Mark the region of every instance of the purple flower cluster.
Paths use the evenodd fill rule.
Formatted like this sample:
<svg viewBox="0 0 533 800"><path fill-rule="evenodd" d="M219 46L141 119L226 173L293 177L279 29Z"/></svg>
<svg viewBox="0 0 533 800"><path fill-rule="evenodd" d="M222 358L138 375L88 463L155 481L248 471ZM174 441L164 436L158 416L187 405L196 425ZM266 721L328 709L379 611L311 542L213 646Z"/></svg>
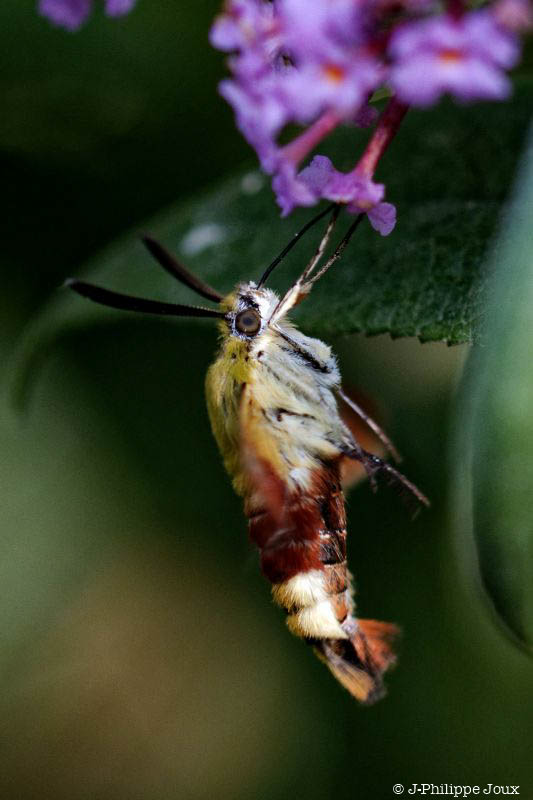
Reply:
<svg viewBox="0 0 533 800"><path fill-rule="evenodd" d="M54 24L72 31L79 29L89 16L92 10L93 4L93 0L39 0L38 10L40 14L47 17ZM120 16L129 12L135 4L136 0L105 0L105 11L108 16Z"/></svg>
<svg viewBox="0 0 533 800"><path fill-rule="evenodd" d="M258 154L263 169L273 176L273 186L284 215L297 206L310 206L324 198L345 204L352 213L366 212L372 225L385 236L395 225L395 208L384 201L385 186L373 182L374 170L410 104L423 107L434 103L446 92L462 102L507 98L511 86L505 71L516 63L520 51L514 25L505 22L520 15L518 6L527 0L500 0L496 5L479 10L467 10L461 0L451 0L447 10L437 14L432 0L227 0L224 12L216 20L211 31L211 43L228 54L232 78L221 82L220 92L233 107L239 129ZM303 162L338 124L372 125L377 113L367 104L375 91L383 87L394 96L379 121L363 155L352 171L341 174L325 156L316 156L302 169ZM280 136L289 123L305 129L288 144L280 145Z"/></svg>

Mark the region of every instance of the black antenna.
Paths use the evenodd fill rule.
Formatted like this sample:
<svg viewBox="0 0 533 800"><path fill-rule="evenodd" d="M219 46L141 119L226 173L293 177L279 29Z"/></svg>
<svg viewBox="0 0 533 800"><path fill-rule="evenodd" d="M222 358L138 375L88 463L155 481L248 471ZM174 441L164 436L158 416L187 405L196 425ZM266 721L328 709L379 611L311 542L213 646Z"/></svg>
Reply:
<svg viewBox="0 0 533 800"><path fill-rule="evenodd" d="M257 288L261 288L265 283L274 269L285 257L305 233L325 216L336 208L337 204L333 203L310 220L300 231L295 234L291 240L281 252L267 268L260 279Z"/></svg>
<svg viewBox="0 0 533 800"><path fill-rule="evenodd" d="M225 313L215 309L175 304L136 297L116 292L88 283L74 279L67 279L63 284L83 297L105 306L122 310L170 316L191 317L206 317L225 318Z"/></svg>
<svg viewBox="0 0 533 800"><path fill-rule="evenodd" d="M140 238L150 253L161 266L173 277L206 299L219 303L224 296L189 271L161 244L149 235L144 235Z"/></svg>

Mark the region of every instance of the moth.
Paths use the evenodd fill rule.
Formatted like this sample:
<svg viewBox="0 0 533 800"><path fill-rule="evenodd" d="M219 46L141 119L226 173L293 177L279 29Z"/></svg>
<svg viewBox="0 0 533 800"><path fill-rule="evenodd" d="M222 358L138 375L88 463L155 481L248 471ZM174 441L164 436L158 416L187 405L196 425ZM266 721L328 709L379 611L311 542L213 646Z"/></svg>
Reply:
<svg viewBox="0 0 533 800"><path fill-rule="evenodd" d="M377 424L343 391L337 362L328 345L299 331L287 314L308 295L312 287L341 256L363 215L357 216L329 259L321 265L340 211L336 204L322 211L301 230L267 268L258 282L241 282L225 297L194 275L152 237L143 237L144 243L162 267L197 294L218 304L217 308L186 306L129 296L71 278L67 284L81 296L113 308L164 315L216 318L221 341L216 359L206 374L207 405L213 433L236 492L243 497L250 535L259 549L262 572L271 583L273 600L285 610L288 630L306 641L344 687L362 703L372 703L384 694L383 673L396 661L392 643L398 632L393 624L355 617L354 593L346 559L346 519L341 477L342 465L350 460L362 464L373 488L381 475L425 505L427 498L387 461L363 448L341 417L340 404L347 404L379 438L386 449L396 456L395 448ZM331 215L316 252L296 282L280 297L265 285L269 276L302 235L326 215Z"/></svg>

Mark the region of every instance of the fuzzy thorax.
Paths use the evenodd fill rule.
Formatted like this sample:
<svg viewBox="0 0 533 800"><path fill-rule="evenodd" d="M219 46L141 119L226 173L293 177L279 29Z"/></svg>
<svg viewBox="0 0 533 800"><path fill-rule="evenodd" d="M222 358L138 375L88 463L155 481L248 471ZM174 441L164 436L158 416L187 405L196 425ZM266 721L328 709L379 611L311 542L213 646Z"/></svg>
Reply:
<svg viewBox="0 0 533 800"><path fill-rule="evenodd" d="M251 448L257 457L267 462L289 491L308 488L311 474L323 461L338 457L350 436L339 416L334 391L339 386L340 378L336 361L327 345L300 332L285 317L272 324L280 300L271 290L255 288L253 283L241 285L223 300L221 306L228 316L220 323L221 341L219 353L207 376L207 400L212 427L228 470L239 493L247 495L250 490L246 473L249 468L242 450ZM247 307L256 308L261 317L261 331L253 337L244 336L234 327L238 312Z"/></svg>

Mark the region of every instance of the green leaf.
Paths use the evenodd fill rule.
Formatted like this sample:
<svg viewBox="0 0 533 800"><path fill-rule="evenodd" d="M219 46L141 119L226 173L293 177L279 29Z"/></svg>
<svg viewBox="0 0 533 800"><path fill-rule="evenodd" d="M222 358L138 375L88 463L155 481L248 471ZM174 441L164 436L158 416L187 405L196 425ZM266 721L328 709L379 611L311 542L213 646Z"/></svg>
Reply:
<svg viewBox="0 0 533 800"><path fill-rule="evenodd" d="M481 345L474 348L465 372L466 376L458 404L459 433L455 461L459 466L457 481L461 535L464 536L466 524L472 523L481 579L496 611L511 632L526 646L533 647L533 385L533 137L520 170L518 186L490 261L491 277Z"/></svg>
<svg viewBox="0 0 533 800"><path fill-rule="evenodd" d="M393 337L416 336L422 340L471 341L480 306L483 255L511 179L531 106L533 84L525 81L509 104L482 104L466 108L447 103L430 112L411 112L380 168L378 179L386 181L388 197L398 205L398 225L390 237L382 238L365 222L341 262L335 266L297 311L297 320L309 333L324 336L362 331L367 334L390 333ZM225 293L239 281L257 278L270 261L311 214L307 208L281 221L267 179L255 171L229 180L217 188L165 212L143 226L179 256L193 271ZM113 289L174 302L195 302L193 295L155 266L132 232L77 274ZM65 331L117 317L117 313L96 306L64 290L57 293L30 326L18 352L22 373ZM277 271L271 284L283 288L301 270L320 236L318 231L307 238ZM348 167L367 133L347 128L334 137L329 151L338 165Z"/></svg>

